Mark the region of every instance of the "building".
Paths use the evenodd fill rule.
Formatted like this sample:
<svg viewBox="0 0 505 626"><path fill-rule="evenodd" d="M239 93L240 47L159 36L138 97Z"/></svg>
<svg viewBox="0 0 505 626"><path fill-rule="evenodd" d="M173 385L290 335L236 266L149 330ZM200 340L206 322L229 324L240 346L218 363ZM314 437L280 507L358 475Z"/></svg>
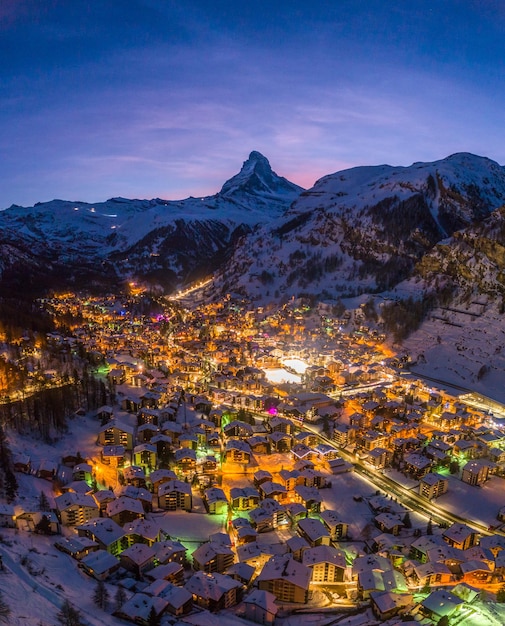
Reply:
<svg viewBox="0 0 505 626"><path fill-rule="evenodd" d="M429 500L437 498L447 492L449 482L447 478L439 474L430 472L421 478L419 485L419 494Z"/></svg>
<svg viewBox="0 0 505 626"><path fill-rule="evenodd" d="M312 583L326 583L330 584L343 582L346 566L345 553L331 546L322 545L307 549L303 552L302 563L311 569L312 573Z"/></svg>
<svg viewBox="0 0 505 626"><path fill-rule="evenodd" d="M294 560L290 554L270 558L265 564L256 580L259 590L271 592L279 602L287 602L306 603L309 598L309 588L312 572L310 568Z"/></svg>
<svg viewBox="0 0 505 626"><path fill-rule="evenodd" d="M169 511L180 509L188 511L192 511L192 498L191 485L183 481L175 480L171 480L161 484L158 491L158 506L163 509Z"/></svg>
<svg viewBox="0 0 505 626"><path fill-rule="evenodd" d="M239 582L228 576L218 573L209 574L202 571L197 571L188 581L184 588L192 594L194 603L201 607L210 611L217 611L231 607L241 601L243 590L243 585Z"/></svg>

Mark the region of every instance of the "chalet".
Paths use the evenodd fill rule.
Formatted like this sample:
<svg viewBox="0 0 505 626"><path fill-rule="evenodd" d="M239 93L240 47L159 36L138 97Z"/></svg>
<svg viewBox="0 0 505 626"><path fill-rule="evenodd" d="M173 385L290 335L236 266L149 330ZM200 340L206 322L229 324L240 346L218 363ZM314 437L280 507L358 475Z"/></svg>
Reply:
<svg viewBox="0 0 505 626"><path fill-rule="evenodd" d="M438 585L449 585L453 580L453 574L449 568L445 563L436 561L419 564L414 561L412 567L412 575L417 584L420 588ZM408 568L404 570L407 572Z"/></svg>
<svg viewBox="0 0 505 626"><path fill-rule="evenodd" d="M186 548L181 543L175 540L166 540L154 543L152 546L155 551L156 561L160 564L165 564L171 562L176 562L182 564L185 562Z"/></svg>
<svg viewBox="0 0 505 626"><path fill-rule="evenodd" d="M122 473L126 484L138 488L146 488L146 477L144 468L139 466L132 465L124 468Z"/></svg>
<svg viewBox="0 0 505 626"><path fill-rule="evenodd" d="M478 540L478 533L474 530L466 525L461 523L454 523L447 529L443 531L442 536L444 540L451 546L460 549L464 550L477 544Z"/></svg>
<svg viewBox="0 0 505 626"><path fill-rule="evenodd" d="M299 534L313 547L320 545L330 545L330 536L326 528L319 519L311 518L307 517L299 521L297 526Z"/></svg>
<svg viewBox="0 0 505 626"><path fill-rule="evenodd" d="M87 537L98 543L100 549L108 552L114 555L119 555L125 544L125 533L122 527L109 518L96 518L86 522L81 525L76 527L79 537Z"/></svg>
<svg viewBox="0 0 505 626"><path fill-rule="evenodd" d="M88 485L92 485L93 475L93 467L88 463L80 463L75 465L72 472L72 481L85 481Z"/></svg>
<svg viewBox="0 0 505 626"><path fill-rule="evenodd" d="M322 522L328 531L332 540L339 540L347 537L348 531L348 523L342 521L340 515L334 510L327 509L319 513L319 516Z"/></svg>
<svg viewBox="0 0 505 626"><path fill-rule="evenodd" d="M272 450L280 453L284 453L289 452L292 446L293 440L291 435L281 432L277 431L271 433L266 436L270 444Z"/></svg>
<svg viewBox="0 0 505 626"><path fill-rule="evenodd" d="M13 461L13 465L14 471L23 473L27 473L27 474L31 472L31 460L28 455L20 454L15 454Z"/></svg>
<svg viewBox="0 0 505 626"><path fill-rule="evenodd" d="M115 522L120 525L123 525L139 518L144 518L144 510L142 504L139 500L134 499L127 496L121 496L116 499L109 502L106 507L106 515Z"/></svg>
<svg viewBox="0 0 505 626"><path fill-rule="evenodd" d="M429 500L437 498L447 492L448 488L448 479L440 474L430 472L421 478L419 485L419 494Z"/></svg>
<svg viewBox="0 0 505 626"><path fill-rule="evenodd" d="M263 482L268 481L272 481L273 478L271 473L266 470L258 470L258 471L254 473L253 481L255 486L258 487Z"/></svg>
<svg viewBox="0 0 505 626"><path fill-rule="evenodd" d="M123 568L134 573L137 578L141 578L145 572L153 568L155 564L155 553L154 549L146 544L140 543L135 543L123 551L120 555L120 563Z"/></svg>
<svg viewBox="0 0 505 626"><path fill-rule="evenodd" d="M146 488L142 486L138 487L131 485L124 485L118 493L118 497L122 496L126 496L140 501L145 512L150 512L152 509L152 504L153 496Z"/></svg>
<svg viewBox="0 0 505 626"><path fill-rule="evenodd" d="M175 462L178 469L183 473L192 472L196 470L196 453L194 449L188 448L180 448L175 451Z"/></svg>
<svg viewBox="0 0 505 626"><path fill-rule="evenodd" d="M151 442L153 438L161 432L159 427L152 423L148 422L144 423L137 428L136 434L136 438L139 443L147 443Z"/></svg>
<svg viewBox="0 0 505 626"><path fill-rule="evenodd" d="M99 513L99 508L92 496L79 494L74 492L67 492L55 498L55 505L62 524L65 526L75 526L86 522L91 519L98 517Z"/></svg>
<svg viewBox="0 0 505 626"><path fill-rule="evenodd" d="M310 487L303 485L297 485L295 488L295 500L303 505L310 514L319 513L323 499L319 491L316 487Z"/></svg>
<svg viewBox="0 0 505 626"><path fill-rule="evenodd" d="M113 419L114 414L114 410L112 406L108 405L103 405L96 410L95 415L97 419L101 421L102 425Z"/></svg>
<svg viewBox="0 0 505 626"><path fill-rule="evenodd" d="M279 479L280 483L285 487L288 492L294 492L295 487L297 486L300 475L300 472L296 470L281 469L279 473Z"/></svg>
<svg viewBox="0 0 505 626"><path fill-rule="evenodd" d="M248 438L248 442L250 446L252 452L256 454L269 454L271 447L269 441L266 436L260 435L256 435Z"/></svg>
<svg viewBox="0 0 505 626"><path fill-rule="evenodd" d="M311 579L313 583L325 583L330 584L343 582L346 565L345 553L331 546L324 545L320 545L315 547L305 550L302 557L302 563L311 569L312 575Z"/></svg>
<svg viewBox="0 0 505 626"><path fill-rule="evenodd" d="M73 536L71 537L63 537L55 542L54 545L57 549L69 555L76 560L80 560L89 554L98 550L98 544L94 541L86 537Z"/></svg>
<svg viewBox="0 0 505 626"><path fill-rule="evenodd" d="M242 488L238 487L233 487L230 491L231 506L234 510L243 511L257 507L260 501L260 494L258 490L252 487L246 487Z"/></svg>
<svg viewBox="0 0 505 626"><path fill-rule="evenodd" d="M177 476L173 470L163 469L157 469L149 474L149 482L151 483L154 494L157 495L159 490L160 485L171 480L176 480Z"/></svg>
<svg viewBox="0 0 505 626"><path fill-rule="evenodd" d="M286 544L288 548L288 551L297 562L302 562L304 552L311 547L307 541L302 537L298 535L295 535L287 540Z"/></svg>
<svg viewBox="0 0 505 626"><path fill-rule="evenodd" d="M179 437L179 444L181 448L186 448L197 451L198 446L198 438L196 434L192 432L184 432Z"/></svg>
<svg viewBox="0 0 505 626"><path fill-rule="evenodd" d="M198 571L189 579L184 588L191 593L193 597L193 601L201 607L211 611L217 611L228 608L237 604L242 598L243 587L241 583L235 580L230 577L216 572L212 574L206 573L202 571Z"/></svg>
<svg viewBox="0 0 505 626"><path fill-rule="evenodd" d="M404 472L409 475L413 478L419 480L429 472L432 465L432 461L426 457L416 453L411 453L404 456L404 460L405 464Z"/></svg>
<svg viewBox="0 0 505 626"><path fill-rule="evenodd" d="M295 460L302 459L307 459L312 460L317 458L317 453L311 448L310 448L304 444L298 444L293 445L291 451Z"/></svg>
<svg viewBox="0 0 505 626"><path fill-rule="evenodd" d="M37 472L37 477L47 480L52 481L55 476L56 476L58 468L58 464L53 461L47 460L42 460L39 465Z"/></svg>
<svg viewBox="0 0 505 626"><path fill-rule="evenodd" d="M164 540L168 535L160 528L159 524L151 519L147 519L142 516L123 525L123 526L129 546L135 543L145 543L150 546L153 546L154 544Z"/></svg>
<svg viewBox="0 0 505 626"><path fill-rule="evenodd" d="M242 584L246 586L250 584L255 573L255 567L243 562L237 562L230 566L225 572L225 574L240 582Z"/></svg>
<svg viewBox="0 0 505 626"><path fill-rule="evenodd" d="M399 535L400 530L403 526L401 519L396 515L384 512L378 515L374 518L374 522L381 531L385 533L390 533L394 535Z"/></svg>
<svg viewBox="0 0 505 626"><path fill-rule="evenodd" d="M256 580L258 586L258 590L271 592L279 602L286 602L307 603L310 594L309 589L312 572L307 566L294 560L290 555L279 555L271 558L266 562Z"/></svg>
<svg viewBox="0 0 505 626"><path fill-rule="evenodd" d="M267 481L260 484L259 489L260 495L262 499L269 498L282 502L286 499L287 495L287 491L285 487L281 484L269 481Z"/></svg>
<svg viewBox="0 0 505 626"><path fill-rule="evenodd" d="M246 598L243 601L245 609L244 616L247 620L260 624L269 626L273 626L279 608L276 603L276 596L268 591L256 589Z"/></svg>
<svg viewBox="0 0 505 626"><path fill-rule="evenodd" d="M114 419L100 428L98 436L98 444L104 446L119 446L119 445L123 446L125 450L133 450L134 434L135 430L133 426L121 423L115 420Z"/></svg>
<svg viewBox="0 0 505 626"><path fill-rule="evenodd" d="M227 441L224 454L226 462L231 462L244 464L248 464L250 460L251 456L251 452L249 444L245 441L236 439L231 439Z"/></svg>
<svg viewBox="0 0 505 626"><path fill-rule="evenodd" d="M223 544L211 541L201 545L192 553L193 563L193 567L196 571L200 570L209 573L216 572L223 573L233 564L235 556L234 552L230 547Z"/></svg>
<svg viewBox="0 0 505 626"><path fill-rule="evenodd" d="M294 425L292 421L286 418L275 416L269 420L268 425L272 433L273 432L279 432L290 435L294 434Z"/></svg>
<svg viewBox="0 0 505 626"><path fill-rule="evenodd" d="M476 460L470 460L463 466L461 480L466 483L472 485L481 485L489 478L490 468L494 466L491 462L483 459L478 459Z"/></svg>
<svg viewBox="0 0 505 626"><path fill-rule="evenodd" d="M15 517L16 528L28 532L38 532L41 524L45 526L49 534L59 534L61 531L60 522L55 512L25 511Z"/></svg>
<svg viewBox="0 0 505 626"><path fill-rule="evenodd" d="M223 428L223 432L226 437L245 438L250 438L253 434L253 429L251 425L245 422L238 420L234 420L226 424Z"/></svg>
<svg viewBox="0 0 505 626"><path fill-rule="evenodd" d="M149 596L162 598L167 604L166 608L166 612L176 616L182 616L190 612L193 606L193 597L191 593L184 588L177 585L168 580L161 580L157 579L147 587L143 589L142 593ZM155 570L151 570L146 574L146 578L150 578Z"/></svg>
<svg viewBox="0 0 505 626"><path fill-rule="evenodd" d="M120 562L118 558L112 554L102 549L101 550L95 551L83 557L77 566L80 568L87 574L98 580L104 581L118 570L120 566Z"/></svg>
<svg viewBox="0 0 505 626"><path fill-rule="evenodd" d="M290 502L284 505L287 516L293 525L297 524L299 520L304 519L307 515L307 510L304 505L299 502Z"/></svg>
<svg viewBox="0 0 505 626"><path fill-rule="evenodd" d="M132 622L140 626L148 626L149 622L153 615L159 620L168 607L168 603L163 597L152 596L142 593L136 593L117 610L113 613L117 617Z"/></svg>
<svg viewBox="0 0 505 626"><path fill-rule="evenodd" d="M179 584L183 582L184 576L184 569L181 563L173 562L160 565L144 573L144 579L152 581L167 581L174 584ZM146 592L145 588L143 592Z"/></svg>
<svg viewBox="0 0 505 626"><path fill-rule="evenodd" d="M403 593L407 591L407 587L405 579L402 573L391 568L386 570L376 569L365 569L358 574L358 583L357 585L359 597L365 600L370 598L371 593L388 591L392 593Z"/></svg>
<svg viewBox="0 0 505 626"><path fill-rule="evenodd" d="M111 466L117 468L123 467L125 458L125 450L124 446L117 445L105 445L101 452L101 459L103 463Z"/></svg>
<svg viewBox="0 0 505 626"><path fill-rule="evenodd" d="M171 511L182 509L188 511L192 511L192 499L191 484L177 480L171 480L160 485L158 492L158 506L164 510Z"/></svg>
<svg viewBox="0 0 505 626"><path fill-rule="evenodd" d="M156 446L148 443L144 443L134 447L133 452L133 465L149 469L156 468L157 464L157 450Z"/></svg>
<svg viewBox="0 0 505 626"><path fill-rule="evenodd" d="M352 463L348 462L338 456L337 458L328 461L329 469L331 473L335 475L351 471L353 471L354 467Z"/></svg>
<svg viewBox="0 0 505 626"><path fill-rule="evenodd" d="M209 514L217 514L219 515L228 513L228 500L223 490L216 487L212 487L205 490L203 497L204 503Z"/></svg>
<svg viewBox="0 0 505 626"><path fill-rule="evenodd" d="M431 592L425 599L421 601L420 606L421 612L436 623L440 621L443 618L449 619L453 616L458 614L464 603L464 601L454 594L444 589L438 589Z"/></svg>
<svg viewBox="0 0 505 626"><path fill-rule="evenodd" d="M374 614L381 622L385 622L396 616L409 610L413 605L413 598L411 594L399 593L395 593L387 591L372 591L370 594L371 606Z"/></svg>
<svg viewBox="0 0 505 626"><path fill-rule="evenodd" d="M284 507L275 500L268 498L263 500L258 508L249 511L249 516L252 525L256 530L258 532L267 532L276 528L286 519L286 513Z"/></svg>

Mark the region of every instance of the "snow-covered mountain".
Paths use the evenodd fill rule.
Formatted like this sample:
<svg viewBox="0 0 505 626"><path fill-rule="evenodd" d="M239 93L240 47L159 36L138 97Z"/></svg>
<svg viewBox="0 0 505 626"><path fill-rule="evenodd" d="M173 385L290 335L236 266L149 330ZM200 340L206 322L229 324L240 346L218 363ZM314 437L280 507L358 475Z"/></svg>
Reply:
<svg viewBox="0 0 505 626"><path fill-rule="evenodd" d="M258 223L267 223L282 214L303 189L274 173L267 159L258 152L252 152L239 173L226 182L220 192L212 196L174 201L160 200L132 200L117 198L94 204L59 200L38 204L28 208L13 206L0 213L0 276L10 285L25 282L27 273L48 284L53 280L77 284L134 277L150 278L170 289L198 275L207 274L219 265L238 236L248 232Z"/></svg>
<svg viewBox="0 0 505 626"><path fill-rule="evenodd" d="M438 243L458 230L483 219L505 202L505 169L489 159L461 152L434 163L415 163L409 167L378 166L353 168L323 177L310 189L304 192L281 217L248 235L221 271L214 285L224 290L238 291L256 301L311 295L319 299L329 299L390 290L412 274L417 263Z"/></svg>

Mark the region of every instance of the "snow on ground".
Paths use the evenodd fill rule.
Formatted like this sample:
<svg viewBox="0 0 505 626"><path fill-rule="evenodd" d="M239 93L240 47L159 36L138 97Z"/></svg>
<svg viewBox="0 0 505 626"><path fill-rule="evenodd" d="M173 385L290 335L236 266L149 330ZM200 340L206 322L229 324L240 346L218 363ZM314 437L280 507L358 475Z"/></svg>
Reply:
<svg viewBox="0 0 505 626"><path fill-rule="evenodd" d="M491 477L482 487L468 485L464 483L455 476L448 475L449 485L448 492L436 500L437 505L452 512L485 525L498 525L497 513L505 504L505 479L495 476Z"/></svg>
<svg viewBox="0 0 505 626"><path fill-rule="evenodd" d="M113 626L125 623L100 610L93 604L92 595L97 583L77 568L77 561L53 548L54 538L29 534L10 529L2 529L0 548L4 569L0 573L0 587L5 601L11 609L9 625L37 626L41 623L45 625L54 624L56 615L65 599L80 610L84 619L92 626L100 626L105 623ZM108 584L112 599L116 588Z"/></svg>
<svg viewBox="0 0 505 626"><path fill-rule="evenodd" d="M434 379L455 384L490 397L500 402L505 402L505 387L503 383L503 373L505 369L505 330L502 316L491 307L480 315L473 317L468 314L449 311L434 311L435 316L425 321L420 328L404 342L403 346L410 354L415 362L421 354L427 362L418 361L413 370L421 375L429 376ZM448 322L443 321L438 317L446 317Z"/></svg>

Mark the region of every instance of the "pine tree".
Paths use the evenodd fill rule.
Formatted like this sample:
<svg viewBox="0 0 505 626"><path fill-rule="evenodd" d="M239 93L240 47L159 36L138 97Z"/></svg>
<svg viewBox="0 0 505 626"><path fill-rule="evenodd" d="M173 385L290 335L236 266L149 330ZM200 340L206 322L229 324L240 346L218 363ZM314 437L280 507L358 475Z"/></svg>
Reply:
<svg viewBox="0 0 505 626"><path fill-rule="evenodd" d="M103 581L98 581L94 591L93 598L94 604L103 610L107 611L109 604L110 597L107 589Z"/></svg>
<svg viewBox="0 0 505 626"><path fill-rule="evenodd" d="M123 587L119 586L118 587L114 598L115 608L116 611L120 610L122 606L126 601L127 598L126 593Z"/></svg>
<svg viewBox="0 0 505 626"><path fill-rule="evenodd" d="M39 500L38 504L39 508L39 511L44 512L49 512L50 510L50 504L48 499L46 495L43 491L41 491L39 496Z"/></svg>
<svg viewBox="0 0 505 626"><path fill-rule="evenodd" d="M80 611L74 608L67 599L63 604L61 609L57 615L56 618L58 622L61 626L85 626L81 620Z"/></svg>
<svg viewBox="0 0 505 626"><path fill-rule="evenodd" d="M405 527L406 528L410 528L412 527L412 523L410 517L410 513L407 511L404 516L402 521Z"/></svg>
<svg viewBox="0 0 505 626"><path fill-rule="evenodd" d="M52 530L50 521L47 515L42 515L41 519L40 520L35 526L35 532L41 534L48 535L52 534Z"/></svg>
<svg viewBox="0 0 505 626"><path fill-rule="evenodd" d="M9 618L11 611L10 607L8 605L4 600L1 591L0 594L0 621L2 621L6 623L9 623Z"/></svg>
<svg viewBox="0 0 505 626"><path fill-rule="evenodd" d="M428 535L432 535L433 533L433 528L432 519L430 518L427 525L426 534Z"/></svg>
<svg viewBox="0 0 505 626"><path fill-rule="evenodd" d="M148 626L159 626L161 622L160 623L160 618L155 609L153 605L149 612L147 620Z"/></svg>

